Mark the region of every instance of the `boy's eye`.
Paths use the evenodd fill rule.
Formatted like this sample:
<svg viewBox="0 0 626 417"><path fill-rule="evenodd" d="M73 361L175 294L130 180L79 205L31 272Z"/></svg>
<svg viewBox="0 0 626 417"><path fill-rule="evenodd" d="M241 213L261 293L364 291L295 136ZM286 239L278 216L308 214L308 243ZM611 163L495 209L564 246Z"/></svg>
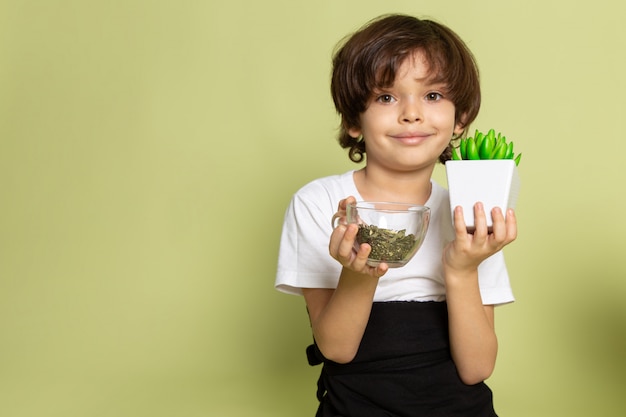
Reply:
<svg viewBox="0 0 626 417"><path fill-rule="evenodd" d="M383 94L378 96L377 101L381 102L382 103L390 103L394 101L395 100L393 96L389 94Z"/></svg>
<svg viewBox="0 0 626 417"><path fill-rule="evenodd" d="M430 101L436 101L442 98L443 98L442 94L435 92L431 92L426 95L426 99Z"/></svg>

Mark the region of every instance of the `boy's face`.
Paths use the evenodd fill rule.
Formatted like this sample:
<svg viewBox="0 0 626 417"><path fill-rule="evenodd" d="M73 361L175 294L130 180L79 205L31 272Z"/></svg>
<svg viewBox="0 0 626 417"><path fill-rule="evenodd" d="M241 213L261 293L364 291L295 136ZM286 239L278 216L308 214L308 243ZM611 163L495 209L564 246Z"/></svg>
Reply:
<svg viewBox="0 0 626 417"><path fill-rule="evenodd" d="M418 52L408 57L398 70L393 86L375 92L366 109L360 116L360 127L347 130L354 138L362 135L365 140L368 166L375 164L388 169L405 171L433 167L453 136L462 132L463 128L455 122L455 106L446 96L445 84L434 84L430 81L429 67L422 54Z"/></svg>

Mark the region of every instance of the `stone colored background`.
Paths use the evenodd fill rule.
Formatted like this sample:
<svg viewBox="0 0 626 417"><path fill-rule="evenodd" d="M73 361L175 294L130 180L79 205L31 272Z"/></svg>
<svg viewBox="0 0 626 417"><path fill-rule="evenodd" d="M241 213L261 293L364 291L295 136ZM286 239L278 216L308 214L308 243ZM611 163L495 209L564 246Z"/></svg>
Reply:
<svg viewBox="0 0 626 417"><path fill-rule="evenodd" d="M606 0L576 4L564 0L486 1L242 1L140 0L86 1L0 0L0 415L10 417L205 417L286 417L314 415L317 369L306 366L304 347L312 340L302 299L277 293L273 288L279 234L284 211L292 193L310 179L354 168L335 141L337 122L328 91L331 52L339 39L381 13L400 12L433 18L456 29L474 51L482 72L484 99L481 113L473 128L502 130L524 155L520 170L523 185L518 206L520 237L506 252L517 302L496 310L500 350L497 370L490 380L499 414L509 417L624 416L626 329L624 239L626 234L622 121L625 113L626 34L624 5ZM441 167L436 178L446 184Z"/></svg>

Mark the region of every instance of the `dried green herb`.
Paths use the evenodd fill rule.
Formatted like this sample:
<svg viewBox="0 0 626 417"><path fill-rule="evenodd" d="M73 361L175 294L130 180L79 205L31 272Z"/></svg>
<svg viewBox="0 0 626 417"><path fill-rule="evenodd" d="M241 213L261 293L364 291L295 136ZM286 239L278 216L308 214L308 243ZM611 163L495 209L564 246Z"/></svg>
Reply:
<svg viewBox="0 0 626 417"><path fill-rule="evenodd" d="M388 262L397 262L402 260L412 251L417 239L413 234L406 235L406 229L398 230L398 231L390 229L380 228L374 225L368 225L360 224L356 239L359 244L368 243L372 249L369 258Z"/></svg>

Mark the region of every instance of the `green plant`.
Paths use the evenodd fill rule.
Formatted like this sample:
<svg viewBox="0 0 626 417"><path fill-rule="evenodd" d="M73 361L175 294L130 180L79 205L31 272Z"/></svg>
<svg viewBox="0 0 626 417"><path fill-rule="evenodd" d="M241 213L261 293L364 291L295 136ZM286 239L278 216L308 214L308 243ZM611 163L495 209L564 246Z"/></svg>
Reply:
<svg viewBox="0 0 626 417"><path fill-rule="evenodd" d="M512 141L507 143L506 138L500 133L496 134L494 129L490 129L486 135L477 129L473 137L464 138L460 139L459 145L452 150L452 160L475 160L498 159L514 159L516 165L520 165L521 153L514 157L514 145Z"/></svg>

